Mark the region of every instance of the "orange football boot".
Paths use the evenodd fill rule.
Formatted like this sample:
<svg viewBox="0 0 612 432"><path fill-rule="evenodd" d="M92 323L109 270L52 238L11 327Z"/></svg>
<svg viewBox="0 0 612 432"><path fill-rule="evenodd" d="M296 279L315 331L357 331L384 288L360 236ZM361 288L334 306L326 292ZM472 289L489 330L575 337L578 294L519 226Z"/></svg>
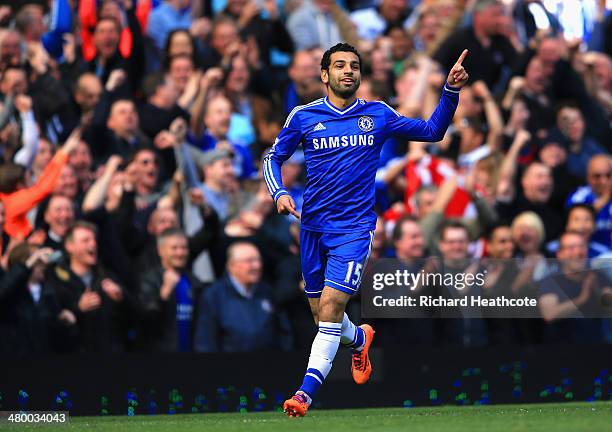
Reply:
<svg viewBox="0 0 612 432"><path fill-rule="evenodd" d="M369 349L374 337L375 332L369 324L364 324L359 327L365 332L365 342L361 352L354 352L352 356L352 365L351 369L353 378L356 383L361 385L367 383L370 377L372 369L371 363L368 354Z"/></svg>
<svg viewBox="0 0 612 432"><path fill-rule="evenodd" d="M304 417L308 410L310 405L308 404L306 396L302 394L295 394L293 397L285 401L283 407L284 412L286 413L288 417Z"/></svg>

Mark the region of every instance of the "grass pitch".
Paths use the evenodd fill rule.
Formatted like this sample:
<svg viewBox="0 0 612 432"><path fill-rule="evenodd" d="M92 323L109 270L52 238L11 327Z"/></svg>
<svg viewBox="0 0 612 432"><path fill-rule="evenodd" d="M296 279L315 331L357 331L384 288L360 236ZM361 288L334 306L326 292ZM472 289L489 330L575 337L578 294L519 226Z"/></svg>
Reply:
<svg viewBox="0 0 612 432"><path fill-rule="evenodd" d="M21 431L35 429L71 431L145 432L213 432L263 431L270 432L282 431L351 432L357 431L464 432L492 431L499 432L511 431L546 432L605 432L612 431L612 402L580 403L480 406L458 407L453 406L403 409L399 408L340 410L313 410L304 418L289 419L279 412L251 413L168 415L124 417L72 417L69 425L53 426L14 425L7 427L6 423L0 427L3 431Z"/></svg>

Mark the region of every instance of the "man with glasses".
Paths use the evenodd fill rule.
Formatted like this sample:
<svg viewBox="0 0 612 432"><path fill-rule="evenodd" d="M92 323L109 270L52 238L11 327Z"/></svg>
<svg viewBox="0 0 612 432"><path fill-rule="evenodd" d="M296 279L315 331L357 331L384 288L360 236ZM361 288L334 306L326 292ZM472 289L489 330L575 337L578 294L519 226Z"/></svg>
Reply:
<svg viewBox="0 0 612 432"><path fill-rule="evenodd" d="M610 198L612 186L611 178L612 174L612 163L609 155L601 155L593 156L589 161L587 172L587 179L588 185L578 188L568 199L566 205L568 207L577 204L585 204L594 206L596 214L596 227L591 240L608 247L612 246L611 238L612 228L612 202Z"/></svg>
<svg viewBox="0 0 612 432"><path fill-rule="evenodd" d="M195 342L195 350L201 352L240 352L274 348L289 348L290 342L287 317L273 309L271 287L261 280L262 272L262 259L259 251L252 243L238 242L230 246L227 253L227 261L226 274L202 294L199 303L199 316L196 327Z"/></svg>

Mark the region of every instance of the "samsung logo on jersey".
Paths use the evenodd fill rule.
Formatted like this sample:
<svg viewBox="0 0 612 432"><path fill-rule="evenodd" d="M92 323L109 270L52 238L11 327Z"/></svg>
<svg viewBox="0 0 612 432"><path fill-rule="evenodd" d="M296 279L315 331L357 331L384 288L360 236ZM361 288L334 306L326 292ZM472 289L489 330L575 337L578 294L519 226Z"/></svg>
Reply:
<svg viewBox="0 0 612 432"><path fill-rule="evenodd" d="M345 147L352 146L352 147L359 146L374 146L374 135L368 134L366 135L349 135L349 136L313 138L313 145L315 150L333 148Z"/></svg>

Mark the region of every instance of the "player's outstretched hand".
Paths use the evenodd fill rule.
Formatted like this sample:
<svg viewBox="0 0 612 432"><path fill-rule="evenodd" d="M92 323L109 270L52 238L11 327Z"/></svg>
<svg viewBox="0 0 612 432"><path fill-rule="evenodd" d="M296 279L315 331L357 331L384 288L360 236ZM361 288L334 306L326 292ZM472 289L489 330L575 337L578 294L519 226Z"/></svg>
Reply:
<svg viewBox="0 0 612 432"><path fill-rule="evenodd" d="M452 68L448 76L447 81L448 85L452 87L457 87L461 88L468 82L469 76L462 64L468 53L468 49L464 49L459 58Z"/></svg>
<svg viewBox="0 0 612 432"><path fill-rule="evenodd" d="M277 210L279 214L291 214L300 220L300 214L296 211L296 207L293 198L289 195L283 195L277 199Z"/></svg>

